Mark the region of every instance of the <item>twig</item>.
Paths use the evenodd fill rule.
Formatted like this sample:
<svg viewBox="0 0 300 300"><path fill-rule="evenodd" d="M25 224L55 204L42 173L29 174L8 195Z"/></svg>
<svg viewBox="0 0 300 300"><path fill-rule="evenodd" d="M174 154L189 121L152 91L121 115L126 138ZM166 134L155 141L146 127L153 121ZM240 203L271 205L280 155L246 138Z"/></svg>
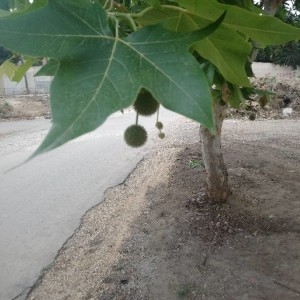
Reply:
<svg viewBox="0 0 300 300"><path fill-rule="evenodd" d="M28 289L29 291L27 293L26 298L31 289L35 287L35 285L34 285L32 286L31 286L24 288L24 290L16 296L10 300L16 300L21 297L24 296L24 295Z"/></svg>
<svg viewBox="0 0 300 300"><path fill-rule="evenodd" d="M211 252L212 247L214 244L216 240L217 235L218 237L218 232L216 232L213 238L207 251L206 252L205 258L204 259L202 265L205 266L208 258Z"/></svg>
<svg viewBox="0 0 300 300"><path fill-rule="evenodd" d="M300 295L300 291L299 291L295 289L291 288L284 284L275 280L272 280L273 282L274 283L293 292L299 295Z"/></svg>

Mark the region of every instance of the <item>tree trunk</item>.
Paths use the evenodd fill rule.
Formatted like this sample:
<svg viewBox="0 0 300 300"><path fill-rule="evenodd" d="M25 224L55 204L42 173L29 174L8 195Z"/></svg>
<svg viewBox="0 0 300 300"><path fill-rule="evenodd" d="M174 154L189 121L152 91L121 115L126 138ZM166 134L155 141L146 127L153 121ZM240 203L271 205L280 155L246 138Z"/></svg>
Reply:
<svg viewBox="0 0 300 300"><path fill-rule="evenodd" d="M273 16L274 16L281 5L287 1L285 0L264 0L262 4L263 4L263 9L266 15ZM257 42L253 41L252 40L252 45L253 47L250 57L251 62L254 62L258 54L260 48L261 48L259 44Z"/></svg>
<svg viewBox="0 0 300 300"><path fill-rule="evenodd" d="M31 94L30 93L28 82L27 75L25 72L24 77L24 79L26 92L27 94ZM20 57L20 60L22 65L24 64L24 60L23 57Z"/></svg>
<svg viewBox="0 0 300 300"><path fill-rule="evenodd" d="M25 87L27 95L28 94L30 94L30 90L29 89L27 76L28 75L24 74Z"/></svg>
<svg viewBox="0 0 300 300"><path fill-rule="evenodd" d="M217 129L216 134L212 134L208 129L202 126L200 128L201 137L202 145L202 151L203 159L207 175L208 195L212 202L218 203L222 203L226 202L230 192L228 181L228 174L226 166L224 162L223 157L221 146L221 134L222 126L224 118L225 107L219 104L214 102L214 115Z"/></svg>
<svg viewBox="0 0 300 300"><path fill-rule="evenodd" d="M274 16L278 9L280 5L287 1L285 0L264 0L263 3L263 8L266 14L269 15Z"/></svg>
<svg viewBox="0 0 300 300"><path fill-rule="evenodd" d="M201 125L200 129L202 144L202 151L203 159L207 175L208 195L212 202L219 203L225 203L227 200L230 193L230 190L228 182L228 171L223 159L221 144L221 133L225 110L226 108L215 102L214 101L213 108L217 131L214 135ZM278 9L286 0L264 0L264 10L267 15L274 15ZM253 51L251 55L251 61L255 61L258 51L257 46L254 41L253 47Z"/></svg>

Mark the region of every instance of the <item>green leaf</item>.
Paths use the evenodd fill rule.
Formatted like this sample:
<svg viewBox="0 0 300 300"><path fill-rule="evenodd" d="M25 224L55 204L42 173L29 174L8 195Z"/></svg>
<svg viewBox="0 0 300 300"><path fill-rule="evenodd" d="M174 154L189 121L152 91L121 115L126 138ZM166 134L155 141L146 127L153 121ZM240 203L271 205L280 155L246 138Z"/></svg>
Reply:
<svg viewBox="0 0 300 300"><path fill-rule="evenodd" d="M277 94L273 92L272 91L260 89L255 89L254 87L253 92L253 94L256 94L260 96L274 96Z"/></svg>
<svg viewBox="0 0 300 300"><path fill-rule="evenodd" d="M143 87L150 91L155 98L165 107L202 123L206 127L213 129L214 125L212 114L212 101L209 86L203 71L188 50L192 44L211 33L222 23L223 15L218 21L206 28L194 32L186 33L169 32L161 26L148 26L123 39L113 35L108 25L106 13L96 1L84 0L50 0L46 6L29 12L0 19L0 43L8 48L30 56L44 56L59 60L59 66L51 85L51 105L53 116L53 125L48 135L35 154L47 151L96 128L103 123L110 114L130 106L135 100L139 90Z"/></svg>
<svg viewBox="0 0 300 300"><path fill-rule="evenodd" d="M215 71L215 66L213 64L209 63L204 63L206 64L202 65L202 68L205 73L210 86L211 86L214 84L213 80L214 82L215 73L216 69Z"/></svg>
<svg viewBox="0 0 300 300"><path fill-rule="evenodd" d="M46 64L47 65L42 66L42 68L34 75L37 76L55 76L59 68L59 64L60 65L58 61L54 59L50 59Z"/></svg>
<svg viewBox="0 0 300 300"><path fill-rule="evenodd" d="M258 14L264 13L264 11L255 5L254 4L252 0L241 0L241 4L240 5L241 7L246 9L247 10L252 12Z"/></svg>
<svg viewBox="0 0 300 300"><path fill-rule="evenodd" d="M31 59L27 59L23 64L17 67L12 78L11 79L12 81L19 82L21 81L23 77L32 65L33 64L33 60Z"/></svg>
<svg viewBox="0 0 300 300"><path fill-rule="evenodd" d="M9 79L12 79L14 75L17 68L17 66L8 60L6 60L0 67L0 77L5 74Z"/></svg>
<svg viewBox="0 0 300 300"><path fill-rule="evenodd" d="M249 80L246 73L245 67L251 47L249 43L248 43L239 35L236 32L220 28L217 32L210 37L198 42L193 48L204 58L210 61L217 66L219 70L227 81L239 85L245 86L249 86L250 84Z"/></svg>
<svg viewBox="0 0 300 300"><path fill-rule="evenodd" d="M30 2L29 0L9 0L10 4L10 8L13 10L21 10L25 9L32 4Z"/></svg>
<svg viewBox="0 0 300 300"><path fill-rule="evenodd" d="M5 10L0 9L0 17L2 17L10 14L11 13Z"/></svg>
<svg viewBox="0 0 300 300"><path fill-rule="evenodd" d="M253 87L251 88L241 88L241 90L243 97L244 98L248 100L254 100L250 97L255 95L262 96L274 96L277 94L271 91L261 89L257 89Z"/></svg>
<svg viewBox="0 0 300 300"><path fill-rule="evenodd" d="M144 25L162 22L167 29L178 31L188 31L197 29L207 25L221 13L226 10L227 14L223 23L213 34L197 43L194 48L201 56L214 64L219 70L227 81L238 85L247 86L251 86L245 68L248 62L248 57L252 47L248 40L251 39L259 42L261 46L284 43L290 40L298 40L300 37L300 30L284 23L273 17L266 16L262 15L262 11L254 7L250 0L243 0L244 9L233 5L227 5L219 3L215 0L177 0L178 3L189 10L181 10L176 7L168 6L162 6L161 10L155 9L147 10L136 20Z"/></svg>
<svg viewBox="0 0 300 300"><path fill-rule="evenodd" d="M240 105L240 104L245 102L245 98L244 100L241 90L238 86L233 86L233 88L232 97L231 97L229 102L232 107L234 108L238 108Z"/></svg>
<svg viewBox="0 0 300 300"><path fill-rule="evenodd" d="M262 15L248 11L242 8L232 5L228 5L219 3L215 0L177 0L178 3L190 11L204 19L209 20L207 21L213 20L226 9L227 13L223 25L227 27L241 32L253 40L257 42L262 46L281 44L292 40L296 40L300 39L300 29L287 24L274 17Z"/></svg>
<svg viewBox="0 0 300 300"><path fill-rule="evenodd" d="M247 86L251 86L245 70L245 66L248 60L248 56L252 46L237 32L221 24L217 30L205 39L200 40L193 46L193 50L197 51L201 56L214 64L219 70L227 81L240 85ZM175 7L169 7L163 7L160 9L149 9L136 20L143 25L154 24L161 22L167 29L182 32L187 32L199 29L210 23L211 22L188 11L179 10Z"/></svg>
<svg viewBox="0 0 300 300"><path fill-rule="evenodd" d="M0 9L3 10L9 10L9 0L0 0Z"/></svg>

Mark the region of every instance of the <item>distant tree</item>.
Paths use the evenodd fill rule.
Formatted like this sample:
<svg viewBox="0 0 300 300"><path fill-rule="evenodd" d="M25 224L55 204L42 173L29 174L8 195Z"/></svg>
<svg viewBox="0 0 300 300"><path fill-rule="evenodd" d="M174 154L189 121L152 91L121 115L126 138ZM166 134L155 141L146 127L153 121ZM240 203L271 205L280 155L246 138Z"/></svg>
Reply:
<svg viewBox="0 0 300 300"><path fill-rule="evenodd" d="M259 51L256 60L258 62L268 62L281 65L291 66L295 68L300 65L300 41L291 41L285 44L274 46L269 46ZM292 1L286 2L280 8L277 12L275 16L281 20L295 27L300 27L300 17L299 13L300 5L300 1ZM262 6L264 1L259 2L259 6Z"/></svg>

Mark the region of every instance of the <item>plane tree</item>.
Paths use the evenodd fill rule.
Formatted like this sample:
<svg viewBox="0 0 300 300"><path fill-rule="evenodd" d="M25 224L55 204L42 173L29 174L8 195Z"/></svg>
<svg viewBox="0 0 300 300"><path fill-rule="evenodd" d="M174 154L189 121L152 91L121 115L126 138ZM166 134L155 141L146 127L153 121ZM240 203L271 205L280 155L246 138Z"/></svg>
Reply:
<svg viewBox="0 0 300 300"><path fill-rule="evenodd" d="M49 151L79 136L95 129L103 123L109 115L132 105L136 107L148 107L150 102L157 108L160 105L200 123L201 129L203 156L208 182L208 195L211 201L221 203L226 201L230 191L226 166L223 159L221 145L221 133L224 114L228 106L237 107L245 105L245 101L251 94L257 93L266 99L266 92L257 90L252 87L249 78L252 74L251 63L256 56L258 49L270 45L276 45L300 39L300 30L273 17L278 7L285 2L281 0L265 0L262 9L256 6L249 0L182 0L170 1L148 0L141 1L133 0L115 1L109 0L40 0L30 1L9 1L10 10L0 9L0 45L12 51L20 53L29 64L33 57L47 57L47 63L36 75L54 75L50 90L51 107L53 116L53 125L47 136L33 156ZM144 129L138 124L138 117L135 126L125 131L125 140L134 147L144 144L147 136ZM159 121L155 124L161 131L163 124ZM142 114L141 108L136 108L138 113ZM160 137L164 137L162 131Z"/></svg>

